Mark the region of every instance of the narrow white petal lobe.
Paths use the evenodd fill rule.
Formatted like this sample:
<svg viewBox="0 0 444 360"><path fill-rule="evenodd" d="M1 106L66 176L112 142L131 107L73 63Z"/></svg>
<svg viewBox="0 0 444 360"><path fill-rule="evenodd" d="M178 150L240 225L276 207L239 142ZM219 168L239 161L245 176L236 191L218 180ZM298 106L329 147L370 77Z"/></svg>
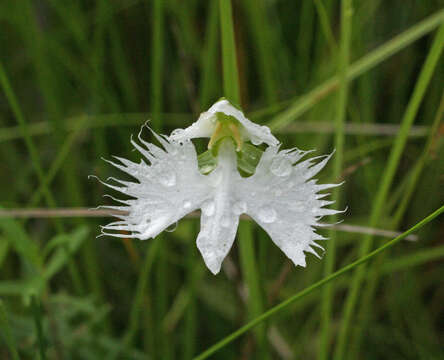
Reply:
<svg viewBox="0 0 444 360"><path fill-rule="evenodd" d="M197 245L207 266L213 274L217 274L220 270L222 262L228 253L234 241L236 235L239 219L239 215L232 211L234 203L233 194L236 183L241 180L240 176L236 168L236 157L234 152L234 148L231 142L226 141L219 147L218 166L208 177L213 188L213 197L206 202L202 207L201 224L201 230L197 239Z"/></svg>

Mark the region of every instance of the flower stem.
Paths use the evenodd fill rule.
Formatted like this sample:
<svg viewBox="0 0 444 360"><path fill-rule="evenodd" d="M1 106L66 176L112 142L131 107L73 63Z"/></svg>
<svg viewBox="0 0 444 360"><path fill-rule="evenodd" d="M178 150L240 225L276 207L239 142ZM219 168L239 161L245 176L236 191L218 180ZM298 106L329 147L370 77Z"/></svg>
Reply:
<svg viewBox="0 0 444 360"><path fill-rule="evenodd" d="M223 71L224 94L227 99L235 104L241 103L235 41L233 24L231 0L219 0L220 10L220 19L222 47ZM248 315L251 317L257 316L263 312L263 305L258 276L258 268L255 261L256 257L253 238L253 229L251 224L247 223L241 223L239 230L239 246L242 270L249 294L247 305L248 307ZM256 332L256 338L259 348L260 358L265 359L269 357L266 348L265 328L263 327Z"/></svg>

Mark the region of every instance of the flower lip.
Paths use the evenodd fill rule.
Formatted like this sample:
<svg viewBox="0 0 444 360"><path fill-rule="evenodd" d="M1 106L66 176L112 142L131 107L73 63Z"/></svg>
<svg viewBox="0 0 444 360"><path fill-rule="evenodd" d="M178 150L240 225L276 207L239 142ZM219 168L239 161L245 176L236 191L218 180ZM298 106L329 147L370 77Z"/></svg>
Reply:
<svg viewBox="0 0 444 360"><path fill-rule="evenodd" d="M189 139L203 137L211 137L216 128L218 120L217 117L217 113L222 113L228 116L234 117L241 125L241 135L246 140L250 140L254 145L258 145L264 143L270 146L276 146L280 143L271 133L270 129L266 126L257 125L244 116L242 111L233 106L227 99L222 98L214 104L205 112L201 113L197 121L185 129L178 129L172 132L170 136L170 140L181 141Z"/></svg>

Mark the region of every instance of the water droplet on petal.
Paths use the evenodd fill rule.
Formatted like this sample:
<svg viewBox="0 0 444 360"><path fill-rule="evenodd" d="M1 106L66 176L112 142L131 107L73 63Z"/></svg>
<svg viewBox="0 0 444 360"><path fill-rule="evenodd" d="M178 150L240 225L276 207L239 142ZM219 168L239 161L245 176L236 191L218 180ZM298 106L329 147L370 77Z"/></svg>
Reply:
<svg viewBox="0 0 444 360"><path fill-rule="evenodd" d="M253 145L260 145L262 142L261 138L257 137L253 135L252 134L250 140Z"/></svg>
<svg viewBox="0 0 444 360"><path fill-rule="evenodd" d="M292 165L290 161L287 157L283 156L278 156L273 160L271 164L270 169L273 174L277 176L284 177L290 175L290 174L292 170Z"/></svg>
<svg viewBox="0 0 444 360"><path fill-rule="evenodd" d="M209 241L207 237L205 236L199 236L196 241L198 247L202 253L207 254L208 254L211 249L209 245Z"/></svg>
<svg viewBox="0 0 444 360"><path fill-rule="evenodd" d="M183 135L184 131L184 129L179 128L174 130L171 133L170 137L179 137Z"/></svg>
<svg viewBox="0 0 444 360"><path fill-rule="evenodd" d="M302 212L305 209L304 204L302 201L297 201L290 203L290 205L289 206L290 210Z"/></svg>
<svg viewBox="0 0 444 360"><path fill-rule="evenodd" d="M260 209L259 212L258 217L259 215L259 220L265 223L273 223L276 219L277 215L275 210L273 208L269 207L264 207Z"/></svg>
<svg viewBox="0 0 444 360"><path fill-rule="evenodd" d="M225 216L221 219L221 225L222 227L226 227L226 228L230 226L230 221L229 217Z"/></svg>
<svg viewBox="0 0 444 360"><path fill-rule="evenodd" d="M165 231L170 232L172 232L176 230L178 226L178 222L176 222L170 226L169 227L165 229Z"/></svg>
<svg viewBox="0 0 444 360"><path fill-rule="evenodd" d="M203 174L207 174L211 172L214 168L214 166L212 165L205 165L200 168L200 172Z"/></svg>
<svg viewBox="0 0 444 360"><path fill-rule="evenodd" d="M189 201L187 200L183 202L183 208L186 209L190 209L192 205L193 204Z"/></svg>
<svg viewBox="0 0 444 360"><path fill-rule="evenodd" d="M173 146L169 148L169 154L172 155L177 155L178 153L178 151L176 147L174 146Z"/></svg>
<svg viewBox="0 0 444 360"><path fill-rule="evenodd" d="M176 183L176 175L173 170L169 169L163 169L158 173L158 177L161 184L166 187L171 187L175 185Z"/></svg>
<svg viewBox="0 0 444 360"><path fill-rule="evenodd" d="M202 205L202 211L205 216L211 216L214 214L215 210L215 204L213 201L209 200Z"/></svg>
<svg viewBox="0 0 444 360"><path fill-rule="evenodd" d="M265 134L271 134L271 131L269 127L265 126L261 126L262 132Z"/></svg>
<svg viewBox="0 0 444 360"><path fill-rule="evenodd" d="M246 213L247 209L247 204L243 201L238 201L233 205L233 209L232 209L234 214L239 215Z"/></svg>

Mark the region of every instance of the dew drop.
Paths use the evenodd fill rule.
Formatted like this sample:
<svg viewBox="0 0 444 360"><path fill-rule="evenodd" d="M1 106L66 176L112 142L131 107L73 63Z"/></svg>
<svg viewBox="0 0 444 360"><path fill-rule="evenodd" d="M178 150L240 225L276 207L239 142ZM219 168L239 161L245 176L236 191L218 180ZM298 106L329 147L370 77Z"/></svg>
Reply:
<svg viewBox="0 0 444 360"><path fill-rule="evenodd" d="M213 201L209 200L202 205L202 211L205 216L211 216L214 214L215 210L215 205Z"/></svg>
<svg viewBox="0 0 444 360"><path fill-rule="evenodd" d="M296 201L292 203L291 202L290 207L289 205L290 209L294 211L298 211L300 212L304 211L304 203L301 201Z"/></svg>
<svg viewBox="0 0 444 360"><path fill-rule="evenodd" d="M193 204L189 201L187 200L183 202L183 208L186 209L190 209L192 205Z"/></svg>
<svg viewBox="0 0 444 360"><path fill-rule="evenodd" d="M255 136L251 136L250 140L253 145L260 145L262 142L261 138Z"/></svg>
<svg viewBox="0 0 444 360"><path fill-rule="evenodd" d="M200 168L200 172L203 174L207 174L211 172L214 168L214 166L212 165L205 165Z"/></svg>
<svg viewBox="0 0 444 360"><path fill-rule="evenodd" d="M229 217L225 216L221 219L221 226L226 228L230 226L230 221Z"/></svg>
<svg viewBox="0 0 444 360"><path fill-rule="evenodd" d="M233 206L233 213L237 215L242 215L240 214L246 213L247 209L247 207L246 203L242 201L237 201Z"/></svg>
<svg viewBox="0 0 444 360"><path fill-rule="evenodd" d="M292 170L292 165L290 161L287 157L281 156L279 156L274 159L271 164L270 169L273 174L277 176L284 177L289 176Z"/></svg>
<svg viewBox="0 0 444 360"><path fill-rule="evenodd" d="M206 254L210 251L209 240L206 236L199 236L196 242L198 247L201 251L202 253L206 253Z"/></svg>
<svg viewBox="0 0 444 360"><path fill-rule="evenodd" d="M172 232L176 230L178 226L178 222L176 222L170 226L169 227L165 229L165 231L170 232Z"/></svg>
<svg viewBox="0 0 444 360"><path fill-rule="evenodd" d="M173 170L169 169L163 169L159 172L158 177L160 182L163 186L167 187L171 187L175 185L176 183L176 176Z"/></svg>
<svg viewBox="0 0 444 360"><path fill-rule="evenodd" d="M170 137L179 137L183 135L184 131L183 129L179 128L174 130L171 133Z"/></svg>
<svg viewBox="0 0 444 360"><path fill-rule="evenodd" d="M273 208L269 207L264 207L260 209L259 212L258 217L259 215L259 220L265 223L273 223L276 219L277 215L275 210Z"/></svg>
<svg viewBox="0 0 444 360"><path fill-rule="evenodd" d="M265 134L271 134L271 131L269 127L265 126L261 126L262 132Z"/></svg>

